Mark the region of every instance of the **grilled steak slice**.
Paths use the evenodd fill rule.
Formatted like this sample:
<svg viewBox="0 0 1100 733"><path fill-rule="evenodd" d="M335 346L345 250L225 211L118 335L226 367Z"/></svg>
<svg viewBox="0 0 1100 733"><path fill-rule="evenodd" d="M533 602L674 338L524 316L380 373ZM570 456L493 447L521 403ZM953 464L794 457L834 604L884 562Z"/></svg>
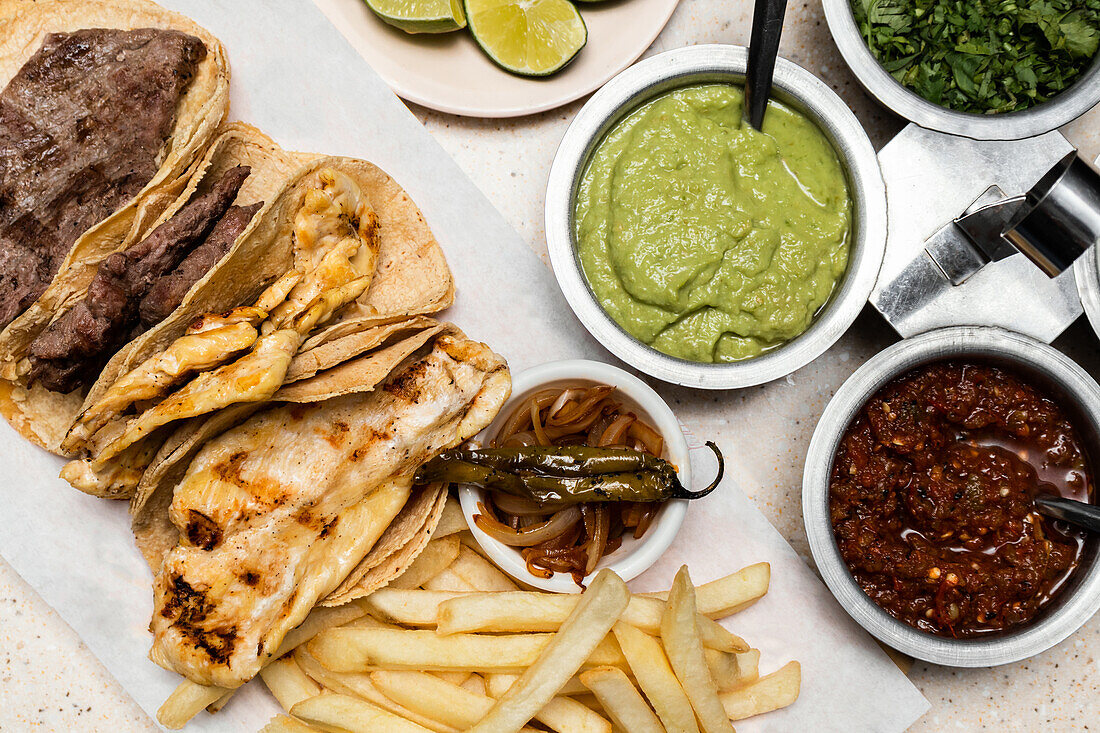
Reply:
<svg viewBox="0 0 1100 733"><path fill-rule="evenodd" d="M30 349L32 367L28 376L29 384L37 381L52 391L67 392L90 383L110 355L132 335L131 327L137 322L139 303L156 281L176 267L184 257L211 233L217 221L226 213L250 170L247 166L238 166L226 172L210 191L195 197L141 241L124 251L111 254L99 266L85 297L55 321L32 342Z"/></svg>
<svg viewBox="0 0 1100 733"><path fill-rule="evenodd" d="M174 125L177 103L207 52L200 39L177 31L154 29L90 29L49 35L0 94L0 328L8 324L43 293L79 235L117 210L144 188L159 168L162 151Z"/></svg>
<svg viewBox="0 0 1100 733"><path fill-rule="evenodd" d="M179 305L190 288L224 257L256 213L262 207L263 201L247 206L231 206L204 241L196 248L171 272L159 278L148 291L140 303L139 310L141 324L144 329L150 328L164 319Z"/></svg>

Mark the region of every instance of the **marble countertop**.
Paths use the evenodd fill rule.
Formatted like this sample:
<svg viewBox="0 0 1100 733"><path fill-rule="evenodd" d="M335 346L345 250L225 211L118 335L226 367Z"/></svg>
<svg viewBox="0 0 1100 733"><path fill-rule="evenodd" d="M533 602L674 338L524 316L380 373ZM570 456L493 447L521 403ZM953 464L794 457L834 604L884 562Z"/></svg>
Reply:
<svg viewBox="0 0 1100 733"><path fill-rule="evenodd" d="M851 330L821 358L787 378L762 387L726 392L706 392L662 386L661 390L675 410L704 433L718 424L733 438L735 478L800 554L810 562L799 503L803 457L816 421L836 388L862 362L898 338L884 322L868 308ZM8 565L0 559L0 731L45 730L159 730L91 654L77 636ZM915 663L909 675L930 701L933 708L910 729L918 732L952 730L1078 730L1100 719L1100 620L1098 616L1062 644L1025 662L990 669L960 670ZM515 120L483 120L452 117L414 106L415 114L543 260L548 262L543 234L543 190L556 146L583 100L554 111ZM818 3L791 2L786 21L781 54L820 75L851 107L881 148L904 124L869 98L851 76L832 43ZM647 55L688 44L748 42L751 0L684 0ZM1100 342L1082 317L1055 343L1100 377ZM1100 154L1100 112L1097 108L1062 131L1090 160ZM459 288L475 290L477 283L460 283Z"/></svg>

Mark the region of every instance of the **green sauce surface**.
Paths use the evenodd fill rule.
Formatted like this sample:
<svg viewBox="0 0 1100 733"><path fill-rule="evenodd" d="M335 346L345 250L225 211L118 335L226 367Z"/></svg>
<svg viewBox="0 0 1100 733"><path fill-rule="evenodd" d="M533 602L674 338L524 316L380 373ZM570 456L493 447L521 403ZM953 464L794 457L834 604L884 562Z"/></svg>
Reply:
<svg viewBox="0 0 1100 733"><path fill-rule="evenodd" d="M832 293L847 267L851 211L846 176L832 146L812 121L780 103L770 102L762 133L742 124L742 88L712 83L678 89L642 105L614 127L596 149L584 174L576 201L576 240L581 264L594 295L612 318L634 337L671 356L702 362L729 362L756 356L803 333Z"/></svg>

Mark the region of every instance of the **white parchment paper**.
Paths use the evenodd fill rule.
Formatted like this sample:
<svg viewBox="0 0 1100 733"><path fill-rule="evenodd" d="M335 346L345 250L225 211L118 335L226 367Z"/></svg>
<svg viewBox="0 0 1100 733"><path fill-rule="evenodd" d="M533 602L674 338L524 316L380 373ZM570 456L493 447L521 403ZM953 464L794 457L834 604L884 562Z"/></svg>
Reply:
<svg viewBox="0 0 1100 733"><path fill-rule="evenodd" d="M514 370L555 359L585 357L613 361L573 318L550 273L413 116L308 0L162 0L163 4L190 16L223 40L233 65L232 116L255 124L287 148L348 155L371 160L392 174L419 204L445 250L458 286L457 303L445 316L507 357ZM791 708L736 725L739 731L902 731L922 714L929 704L878 647L846 615L818 579L738 488L728 481L709 498L693 504L677 541L656 567L633 584L638 591L664 588L682 563L688 563L697 584L763 559L771 563L772 581L769 596L727 623L762 651L761 671L766 674L792 658L803 663L802 698ZM147 661L151 576L131 541L124 504L85 497L56 477L63 462L25 442L5 424L0 425L0 517L0 553L66 620L151 717L180 679ZM251 684L215 717L202 713L187 729L196 731L257 730L279 709L260 684ZM707 435L722 445L723 435Z"/></svg>

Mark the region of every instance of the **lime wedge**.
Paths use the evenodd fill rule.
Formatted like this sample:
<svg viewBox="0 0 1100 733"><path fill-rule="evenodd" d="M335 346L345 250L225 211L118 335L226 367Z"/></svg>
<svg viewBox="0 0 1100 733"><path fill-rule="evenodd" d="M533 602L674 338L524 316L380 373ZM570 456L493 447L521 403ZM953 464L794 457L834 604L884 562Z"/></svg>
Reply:
<svg viewBox="0 0 1100 733"><path fill-rule="evenodd" d="M567 0L465 0L465 10L471 32L482 50L496 63L512 73L527 76L546 76L559 70L569 63L586 43L587 31L584 23L574 5Z"/></svg>
<svg viewBox="0 0 1100 733"><path fill-rule="evenodd" d="M408 33L444 33L460 29L466 26L466 20L463 11L462 0L365 0L367 6L385 22Z"/></svg>

